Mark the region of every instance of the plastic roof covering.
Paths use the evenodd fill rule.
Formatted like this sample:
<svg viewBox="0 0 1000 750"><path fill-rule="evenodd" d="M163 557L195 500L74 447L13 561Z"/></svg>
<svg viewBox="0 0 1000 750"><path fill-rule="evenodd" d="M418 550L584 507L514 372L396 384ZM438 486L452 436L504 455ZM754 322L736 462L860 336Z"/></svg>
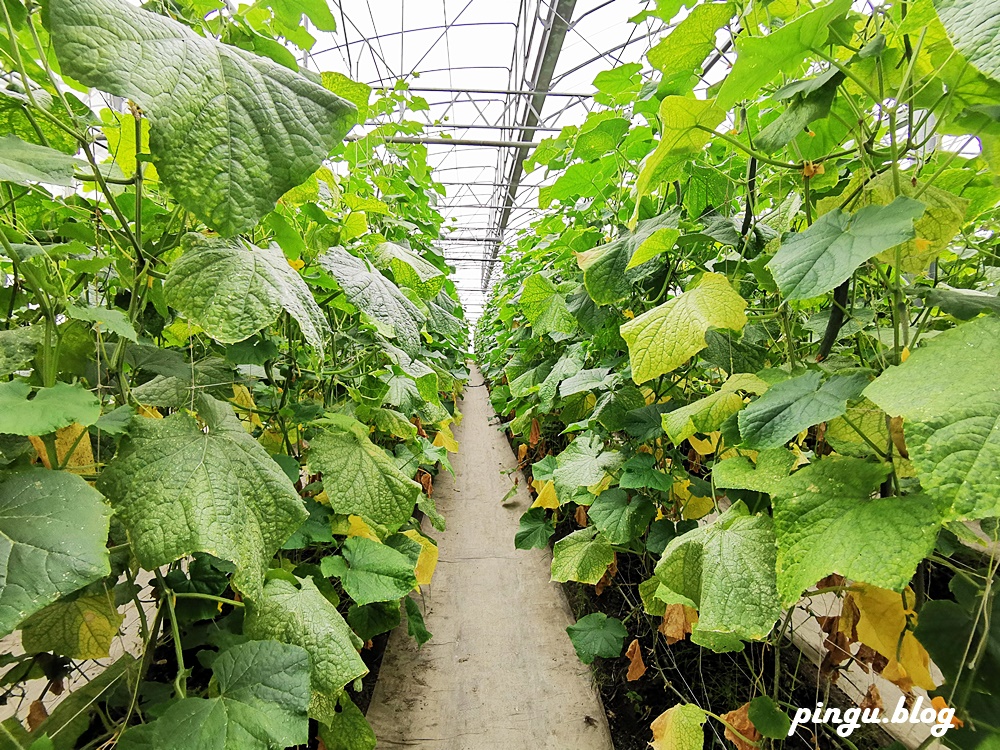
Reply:
<svg viewBox="0 0 1000 750"><path fill-rule="evenodd" d="M339 71L375 87L391 86L401 77L431 105L429 111L407 114L407 118L423 120L427 138L451 137L458 141L490 141L490 145L456 145L428 143L429 160L448 195L438 202L446 220L442 251L456 271L453 276L469 319L475 321L483 308L488 285L486 260L496 251L498 232L504 200L518 148L496 142L517 142L530 104L533 74L546 38L546 23L559 0L330 0L340 27L336 34L322 34L306 62L313 70ZM592 107L593 79L598 73L623 63L642 62L661 23L653 19L637 26L627 21L648 5L640 0L576 0L538 125L532 142L554 134L564 125L580 123ZM538 186L545 183L545 169L539 169L523 177L501 240L509 240L536 217Z"/></svg>

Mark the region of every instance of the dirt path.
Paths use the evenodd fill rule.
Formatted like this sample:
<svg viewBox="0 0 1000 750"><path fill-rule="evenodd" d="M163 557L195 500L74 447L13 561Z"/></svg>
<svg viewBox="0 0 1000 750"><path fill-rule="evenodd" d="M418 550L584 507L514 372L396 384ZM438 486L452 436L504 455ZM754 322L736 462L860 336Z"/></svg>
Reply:
<svg viewBox="0 0 1000 750"><path fill-rule="evenodd" d="M457 476L442 474L436 480L434 498L447 519L447 532L435 534L441 556L432 586L425 587L426 623L434 638L418 650L403 626L391 635L368 716L382 748L418 748L426 750L612 750L604 713L587 667L577 659L565 630L573 620L561 588L549 581L549 550L518 551L512 545L520 516L529 505L528 493L521 486L514 502L504 507L500 502L511 483L500 471L515 466L515 459L503 435L490 422L494 416L485 387L471 387L460 407L465 419L456 432L461 451L451 459ZM481 374L473 369L471 384L482 383Z"/></svg>

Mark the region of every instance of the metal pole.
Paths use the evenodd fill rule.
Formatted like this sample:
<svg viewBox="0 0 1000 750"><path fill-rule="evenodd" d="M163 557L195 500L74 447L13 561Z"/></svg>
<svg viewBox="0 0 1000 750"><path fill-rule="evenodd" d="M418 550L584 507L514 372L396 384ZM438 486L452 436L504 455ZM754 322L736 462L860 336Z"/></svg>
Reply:
<svg viewBox="0 0 1000 750"><path fill-rule="evenodd" d="M527 129L539 124L540 117L576 4L576 0L559 0L551 6L547 22L548 32L544 43L540 48L532 78L531 89L535 92L532 96L523 124ZM497 226L496 234L502 237L507 225L523 172L523 163L528 154L528 148L520 147L514 158L503 206ZM482 278L482 287L485 292L492 267L492 263L484 264L484 272ZM489 255L490 261L495 261L499 248L498 244ZM521 141L530 139L530 132L522 128Z"/></svg>

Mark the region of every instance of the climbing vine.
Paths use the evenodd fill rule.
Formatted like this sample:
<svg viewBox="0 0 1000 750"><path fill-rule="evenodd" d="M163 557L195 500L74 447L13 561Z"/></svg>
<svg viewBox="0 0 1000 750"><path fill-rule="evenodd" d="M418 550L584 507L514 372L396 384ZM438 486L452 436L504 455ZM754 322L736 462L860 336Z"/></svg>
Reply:
<svg viewBox="0 0 1000 750"><path fill-rule="evenodd" d="M431 579L438 553L420 520L445 528L432 499L434 475L448 469L457 399L465 381L465 324L445 260L432 248L442 223L424 146L385 142L396 131L420 132L405 114L427 107L404 86L377 92L336 73L317 74L300 66L290 49L308 50L315 41L307 29L335 30L327 4L271 0L233 10L214 0L132 3L122 0L6 0L0 4L0 51L5 73L0 98L0 375L0 633L21 638L3 657L2 700L25 708L1 725L3 748L281 748L322 741L328 749L375 747L375 737L352 698L362 690L371 640L407 619L409 633L421 644L429 638L414 591ZM394 122L347 144L343 137L360 121L392 112ZM138 644L122 653L119 631Z"/></svg>
<svg viewBox="0 0 1000 750"><path fill-rule="evenodd" d="M613 588L630 604L622 620L597 612L569 630L581 659L622 656L627 639L644 638L647 661L658 661L681 639L718 653L743 651L751 641L769 645L775 664L795 623L819 617L826 641L820 679L826 685L851 664L861 664L908 692L929 690L936 710L955 712L943 742L955 748L984 747L997 737L995 589L1000 408L993 369L1000 358L998 212L1000 58L982 41L1000 25L996 4L981 0L904 0L892 3L710 2L661 1L633 21L658 18L667 29L647 55L655 75L643 79L640 64L621 65L596 77L595 112L538 145L525 167L551 176L538 195L543 214L503 255L503 271L477 329L476 348L496 409L519 448L537 499L521 520L516 547L554 546L552 579ZM704 730L715 729L742 749L787 740L793 675L754 668L750 683L730 705L709 705L693 690L651 723L654 748L702 748ZM828 724L799 727L799 736L851 748ZM640 676L645 669L638 639L626 654Z"/></svg>

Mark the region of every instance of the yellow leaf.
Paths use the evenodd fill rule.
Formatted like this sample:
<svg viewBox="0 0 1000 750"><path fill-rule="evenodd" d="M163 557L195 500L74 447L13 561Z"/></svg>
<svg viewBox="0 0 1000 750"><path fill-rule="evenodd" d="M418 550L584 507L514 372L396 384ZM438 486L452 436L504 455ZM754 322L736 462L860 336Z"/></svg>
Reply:
<svg viewBox="0 0 1000 750"><path fill-rule="evenodd" d="M929 655L907 627L908 621L914 625L917 617L912 607L916 597L909 587L902 594L862 583L849 593L860 614L856 627L859 641L873 649L887 659L889 663L881 675L907 691L914 685L929 690L936 687L929 671Z"/></svg>
<svg viewBox="0 0 1000 750"><path fill-rule="evenodd" d="M163 419L162 415L157 408L144 405L140 405L137 410L138 415L146 418L159 419Z"/></svg>
<svg viewBox="0 0 1000 750"><path fill-rule="evenodd" d="M330 500L326 490L324 490L312 498L318 503L328 506L330 505Z"/></svg>
<svg viewBox="0 0 1000 750"><path fill-rule="evenodd" d="M448 452L457 453L459 449L459 445L454 437L449 424L447 423L440 426L438 431L434 438L433 445L437 447L444 447Z"/></svg>
<svg viewBox="0 0 1000 750"><path fill-rule="evenodd" d="M430 584L438 561L439 552L437 545L414 529L410 529L401 533L421 545L421 551L415 567L415 573L418 585Z"/></svg>
<svg viewBox="0 0 1000 750"><path fill-rule="evenodd" d="M715 509L714 501L709 497L701 497L693 495L690 491L690 480L681 480L674 483L672 490L675 499L682 503L682 517L687 520L695 520L701 518Z"/></svg>
<svg viewBox="0 0 1000 750"><path fill-rule="evenodd" d="M539 507L549 509L558 509L559 503L553 480L546 480L539 491L536 500L531 507Z"/></svg>
<svg viewBox="0 0 1000 750"><path fill-rule="evenodd" d="M695 436L688 437L688 442L697 453L702 456L708 456L714 454L717 448L721 437L721 431L716 431L707 435L706 439L702 439Z"/></svg>
<svg viewBox="0 0 1000 750"><path fill-rule="evenodd" d="M234 395L234 403L242 409L235 409L237 415L247 432L252 432L254 428L258 427L262 429L264 426L257 413L255 402L247 387L241 384L235 384L232 386Z"/></svg>
<svg viewBox="0 0 1000 750"><path fill-rule="evenodd" d="M598 482L587 487L588 492L594 495L600 495L605 490L609 488L613 479L610 474L605 474L603 478Z"/></svg>
<svg viewBox="0 0 1000 750"><path fill-rule="evenodd" d="M354 515L348 516L349 526L347 534L348 537L362 537L377 542L381 542L378 536L375 532L361 517Z"/></svg>
<svg viewBox="0 0 1000 750"><path fill-rule="evenodd" d="M65 466L66 470L78 474L90 474L94 473L95 462L87 428L78 423L74 423L58 430L55 434L55 441L56 455L60 466ZM52 469L46 447L40 437L32 435L29 439L46 468ZM67 461L71 449L72 453Z"/></svg>

